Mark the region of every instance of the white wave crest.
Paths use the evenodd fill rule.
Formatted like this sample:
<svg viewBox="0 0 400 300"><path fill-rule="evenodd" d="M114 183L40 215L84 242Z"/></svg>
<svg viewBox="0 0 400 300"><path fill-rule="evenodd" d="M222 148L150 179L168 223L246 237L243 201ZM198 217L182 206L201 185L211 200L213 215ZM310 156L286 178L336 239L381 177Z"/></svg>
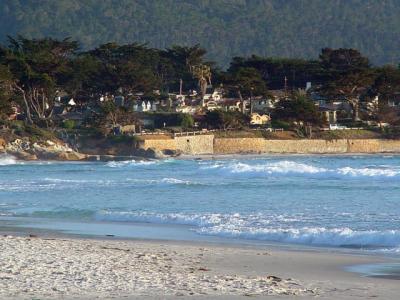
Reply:
<svg viewBox="0 0 400 300"><path fill-rule="evenodd" d="M400 170L393 169L377 168L359 168L343 167L345 168L341 168L337 169L337 173L343 175L345 175L355 177L359 177L363 176L368 177L392 177L396 176L400 174Z"/></svg>
<svg viewBox="0 0 400 300"><path fill-rule="evenodd" d="M13 165L17 163L16 158L14 156L7 154L1 154L0 157L0 166L11 165Z"/></svg>
<svg viewBox="0 0 400 300"><path fill-rule="evenodd" d="M194 184L194 183L190 181L184 180L173 178L164 178L159 181L159 182L163 183L172 184L180 184L189 185Z"/></svg>
<svg viewBox="0 0 400 300"><path fill-rule="evenodd" d="M326 172L327 169L305 164L293 162L294 161L282 161L280 162L264 164L251 165L243 163L239 163L228 166L232 173L255 172L261 172L269 174L279 173L283 174L292 173L299 173L303 174L304 173L313 174L317 173Z"/></svg>
<svg viewBox="0 0 400 300"><path fill-rule="evenodd" d="M249 215L208 213L201 214L197 213L170 213L166 214L143 212L118 212L105 210L99 211L96 215L96 219L100 221L129 222L140 222L160 224L167 224L188 225L193 226L195 231L200 234L231 238L268 241L309 245L333 246L369 248L381 248L400 249L400 230L355 230L348 228L301 227L297 228L292 225L300 220L292 216L277 215L273 216L267 216L260 214ZM288 227L280 227L279 224L283 226L285 223Z"/></svg>
<svg viewBox="0 0 400 300"><path fill-rule="evenodd" d="M400 168L397 166L370 166L358 168L350 167L344 167L332 169L315 166L308 164L285 160L283 161L266 163L264 164L251 164L239 162L229 163L217 163L202 167L203 170L223 170L231 174L256 174L279 175L304 175L330 177L348 177L352 178L361 177L377 177L388 178L400 176Z"/></svg>
<svg viewBox="0 0 400 300"><path fill-rule="evenodd" d="M118 168L130 166L140 166L149 165L153 165L157 163L156 161L141 161L133 160L130 160L126 161L111 161L106 164L109 167L114 168Z"/></svg>
<svg viewBox="0 0 400 300"><path fill-rule="evenodd" d="M400 230L372 231L356 231L349 228L339 228L329 229L321 227L307 228L309 227L299 228L242 228L232 225L222 225L198 229L198 232L202 234L249 239L301 244L310 245L341 246L370 247L400 247Z"/></svg>

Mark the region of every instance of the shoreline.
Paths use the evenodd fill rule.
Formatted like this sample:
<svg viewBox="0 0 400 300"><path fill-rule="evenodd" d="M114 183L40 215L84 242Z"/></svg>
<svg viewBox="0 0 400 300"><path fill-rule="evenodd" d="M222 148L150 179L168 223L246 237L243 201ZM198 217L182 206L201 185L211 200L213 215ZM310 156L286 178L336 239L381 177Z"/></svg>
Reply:
<svg viewBox="0 0 400 300"><path fill-rule="evenodd" d="M15 217L0 216L0 235L12 235L20 237L26 237L30 235L38 236L48 238L55 238L101 240L129 241L180 244L194 244L238 248L248 248L261 249L266 247L272 249L287 251L312 252L334 253L346 255L376 258L379 259L400 259L396 254L382 252L366 251L360 248L344 247L329 245L306 244L263 240L227 237L223 237L211 235L200 235L191 231L194 228L190 225L174 224L162 224L142 222L128 222L96 221L60 220L64 227L57 226L57 219L54 224L52 219L41 218ZM121 227L125 227L136 234L126 235L120 231ZM30 227L33 222L46 225ZM86 230L78 230L75 228L80 228L86 225ZM174 231L175 235L170 235L170 230ZM137 231L143 231L143 234L137 234ZM93 231L92 224L96 230Z"/></svg>
<svg viewBox="0 0 400 300"><path fill-rule="evenodd" d="M137 156L100 155L89 155L86 159L78 160L50 159L36 159L34 160L18 158L12 154L8 153L0 153L0 155L4 155L10 157L18 162L61 162L68 163L83 162L81 163L90 162L102 162L125 161L141 161L146 160L146 161L170 159L183 160L207 160L228 159L247 158L252 159L274 157L272 158L281 157L305 157L309 156L332 157L341 157L364 156L400 156L400 152L380 152L372 153L368 152L348 153L332 153L328 152L326 153L258 153L260 154L252 153L222 154L184 154L177 156L166 156L162 158L153 158Z"/></svg>
<svg viewBox="0 0 400 300"><path fill-rule="evenodd" d="M0 236L0 267L2 271L0 283L0 296L4 299L27 299L39 297L45 299L89 299L97 297L101 299L113 298L118 299L161 299L165 297L185 299L213 299L217 297L223 299L240 299L250 296L260 300L267 296L288 299L298 298L303 299L357 299L375 295L384 299L397 299L400 288L397 280L367 277L344 270L350 266L390 262L388 258L323 251L286 250L268 246L255 247L239 245L214 244L202 242L118 239L111 237L77 237L54 234L48 236L26 235Z"/></svg>
<svg viewBox="0 0 400 300"><path fill-rule="evenodd" d="M205 157L203 158L247 157L283 156L332 155L344 156L359 155L400 155L400 139L350 139L346 138L340 139L271 139L251 137L245 138L220 138L213 135L198 135L194 136L181 136L170 139L141 139L137 144L124 154L117 151L112 154L98 153L100 148L93 151L89 149L80 153L78 149L73 150L68 144L48 140L39 144L18 139L0 147L0 155L10 155L22 161L40 161L44 160L57 161L117 161L142 159L188 158Z"/></svg>

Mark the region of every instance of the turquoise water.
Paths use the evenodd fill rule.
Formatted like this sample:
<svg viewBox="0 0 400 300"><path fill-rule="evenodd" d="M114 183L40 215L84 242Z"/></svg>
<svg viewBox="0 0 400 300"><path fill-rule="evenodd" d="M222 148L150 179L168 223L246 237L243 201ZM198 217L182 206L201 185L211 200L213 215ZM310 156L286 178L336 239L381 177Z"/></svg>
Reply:
<svg viewBox="0 0 400 300"><path fill-rule="evenodd" d="M29 217L31 227L42 225L44 219L51 220L58 230L70 221L80 228L79 233L88 233L97 226L114 227L113 234L124 236L131 230L130 224L156 225L160 228L168 228L168 233L178 237L184 231L193 239L221 238L361 249L400 254L400 156L377 155L373 156L277 156L253 158L202 160L176 160L144 161L68 163L56 162L20 163L8 156L0 156L0 215L3 219L24 220ZM151 237L165 238L163 230L156 230Z"/></svg>

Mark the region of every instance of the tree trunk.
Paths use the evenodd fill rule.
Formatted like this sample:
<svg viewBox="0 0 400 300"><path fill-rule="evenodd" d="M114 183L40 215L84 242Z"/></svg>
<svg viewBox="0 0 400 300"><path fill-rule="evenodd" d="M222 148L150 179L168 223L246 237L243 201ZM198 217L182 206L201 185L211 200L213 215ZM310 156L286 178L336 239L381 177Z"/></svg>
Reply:
<svg viewBox="0 0 400 300"><path fill-rule="evenodd" d="M14 84L15 89L22 94L22 96L24 103L26 115L26 119L29 124L33 124L33 120L32 119L30 107L27 100L25 91L20 87L16 84Z"/></svg>
<svg viewBox="0 0 400 300"><path fill-rule="evenodd" d="M242 112L244 115L245 111L245 107L244 102L240 89L238 89L238 94L242 107Z"/></svg>
<svg viewBox="0 0 400 300"><path fill-rule="evenodd" d="M352 118L354 122L360 121L359 112L359 99L355 98L357 99L352 98L354 99L349 99L348 101L352 109Z"/></svg>

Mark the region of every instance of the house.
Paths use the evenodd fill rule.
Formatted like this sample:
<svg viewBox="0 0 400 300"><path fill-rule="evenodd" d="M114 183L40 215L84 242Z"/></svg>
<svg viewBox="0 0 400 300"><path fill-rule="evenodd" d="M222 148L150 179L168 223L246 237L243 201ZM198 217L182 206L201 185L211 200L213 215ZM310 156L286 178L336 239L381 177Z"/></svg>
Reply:
<svg viewBox="0 0 400 300"><path fill-rule="evenodd" d="M274 99L271 98L257 97L251 100L251 110L252 112L261 113L266 113L270 112L270 110L274 109L275 105L275 103Z"/></svg>
<svg viewBox="0 0 400 300"><path fill-rule="evenodd" d="M202 100L203 106L207 106L205 105L210 101L216 102L217 103L221 101L222 101L223 97L223 90L220 88L216 88L218 89L213 89L215 90L211 93L207 93L203 96ZM209 91L209 89L206 90Z"/></svg>
<svg viewBox="0 0 400 300"><path fill-rule="evenodd" d="M134 102L132 107L134 112L141 112L156 111L157 109L157 103L154 101L148 101L142 100L140 101L136 101Z"/></svg>
<svg viewBox="0 0 400 300"><path fill-rule="evenodd" d="M179 106L175 108L175 111L179 113L181 113L192 114L192 115L197 113L200 108L201 107L195 106L189 106L183 105L185 106Z"/></svg>
<svg viewBox="0 0 400 300"><path fill-rule="evenodd" d="M217 102L213 101L210 101L206 102L203 106L207 109L205 110L211 111L218 110L222 108Z"/></svg>
<svg viewBox="0 0 400 300"><path fill-rule="evenodd" d="M400 93L393 95L389 98L387 103L389 107L400 107Z"/></svg>
<svg viewBox="0 0 400 300"><path fill-rule="evenodd" d="M287 91L283 90L270 90L269 93L270 97L273 101L275 103L280 101L281 100L286 99L288 98L288 94Z"/></svg>
<svg viewBox="0 0 400 300"><path fill-rule="evenodd" d="M185 103L186 95L181 94L177 94L176 96L175 94L175 100L177 105L185 105Z"/></svg>
<svg viewBox="0 0 400 300"><path fill-rule="evenodd" d="M238 99L225 99L221 104L222 108L226 111L241 111L242 105L241 106L241 101Z"/></svg>
<svg viewBox="0 0 400 300"><path fill-rule="evenodd" d="M252 113L251 116L250 125L254 125L258 126L265 125L271 120L270 116L265 114L261 115L257 113Z"/></svg>
<svg viewBox="0 0 400 300"><path fill-rule="evenodd" d="M8 120L17 120L19 115L21 114L21 109L17 104L13 103L12 102L11 108L11 112L8 116Z"/></svg>
<svg viewBox="0 0 400 300"><path fill-rule="evenodd" d="M332 124L336 124L337 122L337 108L335 105L331 104L332 105L328 105L320 106L318 109L323 118L327 123Z"/></svg>
<svg viewBox="0 0 400 300"><path fill-rule="evenodd" d="M136 126L133 124L129 125L120 126L119 131L120 129L120 133L125 134L132 134L136 132Z"/></svg>

